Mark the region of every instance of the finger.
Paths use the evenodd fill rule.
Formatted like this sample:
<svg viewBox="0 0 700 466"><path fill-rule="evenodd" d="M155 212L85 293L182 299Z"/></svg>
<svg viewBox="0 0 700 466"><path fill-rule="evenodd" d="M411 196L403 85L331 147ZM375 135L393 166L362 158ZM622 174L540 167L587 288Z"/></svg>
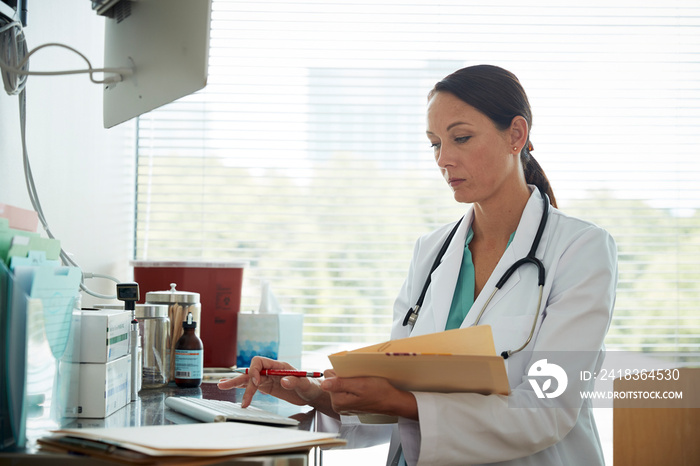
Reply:
<svg viewBox="0 0 700 466"><path fill-rule="evenodd" d="M297 377L282 377L280 380L280 385L281 387L287 390L294 390L298 385L299 381Z"/></svg>
<svg viewBox="0 0 700 466"><path fill-rule="evenodd" d="M364 393L367 394L368 390L372 390L373 385L368 384L368 379L364 378L349 378L333 377L324 380L321 384L321 389L334 395L345 394L360 396Z"/></svg>
<svg viewBox="0 0 700 466"><path fill-rule="evenodd" d="M241 408L247 408L251 404L253 397L257 390L257 386L253 384L252 379L246 387L241 402Z"/></svg>
<svg viewBox="0 0 700 466"><path fill-rule="evenodd" d="M331 404L334 411L342 415L352 415L358 413L357 398L348 394L332 394L331 397Z"/></svg>
<svg viewBox="0 0 700 466"><path fill-rule="evenodd" d="M282 377L279 381L280 386L284 389L290 391L294 391L296 395L307 401L314 397L314 383L310 380L304 377L296 377L291 376L287 377Z"/></svg>
<svg viewBox="0 0 700 466"><path fill-rule="evenodd" d="M229 390L234 388L238 388L245 387L249 381L249 377L246 375L242 375L229 379L223 379L218 382L217 387L223 390Z"/></svg>
<svg viewBox="0 0 700 466"><path fill-rule="evenodd" d="M259 386L261 382L261 377L260 371L264 369L287 369L292 368L292 366L283 362L259 356L256 356L252 358L248 372L248 374L251 378L252 382L257 386Z"/></svg>
<svg viewBox="0 0 700 466"><path fill-rule="evenodd" d="M320 386L322 390L329 392L333 392L344 391L342 388L342 379L337 377L328 377L323 381L322 381Z"/></svg>
<svg viewBox="0 0 700 466"><path fill-rule="evenodd" d="M252 358L248 371L248 374L252 382L255 386L259 386L261 376L260 373L261 370L266 367L267 358L263 358L258 356Z"/></svg>

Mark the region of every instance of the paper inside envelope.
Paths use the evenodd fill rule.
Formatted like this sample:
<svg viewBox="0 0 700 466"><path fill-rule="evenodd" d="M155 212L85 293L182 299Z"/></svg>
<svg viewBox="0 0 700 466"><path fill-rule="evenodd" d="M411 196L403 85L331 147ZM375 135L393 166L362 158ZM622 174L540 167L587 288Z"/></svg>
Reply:
<svg viewBox="0 0 700 466"><path fill-rule="evenodd" d="M486 394L496 393L506 395L510 392L504 359L496 353L490 326L484 325L395 340L350 351L333 354L328 357L337 375L343 377L377 376L386 378L396 387L408 391L449 392L472 392Z"/></svg>

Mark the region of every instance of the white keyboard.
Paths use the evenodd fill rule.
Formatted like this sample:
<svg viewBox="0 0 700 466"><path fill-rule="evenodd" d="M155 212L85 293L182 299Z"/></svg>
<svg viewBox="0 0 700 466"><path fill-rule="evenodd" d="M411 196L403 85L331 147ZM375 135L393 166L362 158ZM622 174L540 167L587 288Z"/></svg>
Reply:
<svg viewBox="0 0 700 466"><path fill-rule="evenodd" d="M173 410L203 422L223 422L227 421L257 423L262 424L292 426L298 425L300 421L273 413L251 406L247 408L242 408L240 404L228 401L204 399L188 397L171 397L165 398L165 405Z"/></svg>

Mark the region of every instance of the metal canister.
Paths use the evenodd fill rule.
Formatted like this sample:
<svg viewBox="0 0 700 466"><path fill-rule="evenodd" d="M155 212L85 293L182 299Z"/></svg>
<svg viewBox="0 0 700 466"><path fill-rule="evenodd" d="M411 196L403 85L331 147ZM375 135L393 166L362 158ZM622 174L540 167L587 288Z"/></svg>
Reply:
<svg viewBox="0 0 700 466"><path fill-rule="evenodd" d="M164 291L154 291L146 293L146 304L167 305L170 330L170 341L168 350L169 362L168 381L174 381L174 360L175 344L183 333L182 323L186 318L189 312L191 312L195 321L201 322L201 313L200 294L198 293L176 290L176 283L170 283L171 289ZM201 329L201 323L196 330L196 334L199 336Z"/></svg>
<svg viewBox="0 0 700 466"><path fill-rule="evenodd" d="M142 349L142 388L158 388L167 385L169 379L170 357L169 353L171 328L168 313L168 306L153 304L136 304L135 315L139 323Z"/></svg>

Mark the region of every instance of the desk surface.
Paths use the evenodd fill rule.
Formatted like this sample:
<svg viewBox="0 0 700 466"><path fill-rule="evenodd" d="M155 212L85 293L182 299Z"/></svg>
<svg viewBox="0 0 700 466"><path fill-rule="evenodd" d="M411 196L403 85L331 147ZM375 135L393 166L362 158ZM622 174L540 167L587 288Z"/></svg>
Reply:
<svg viewBox="0 0 700 466"><path fill-rule="evenodd" d="M25 464L39 464L50 461L54 464L61 464L62 460L69 464L74 464L77 460L75 456L47 454L37 449L36 440L41 437L47 435L50 430L61 428L112 427L177 424L191 424L199 422L165 407L165 399L169 396L187 396L240 402L243 392L242 388L227 391L221 390L213 383L203 383L201 387L182 389L172 384L159 389L141 390L138 400L131 403L104 419L63 418L49 425L45 423L34 423L29 419L27 425L27 448L19 451L0 453L0 459L12 459L14 464L22 464L22 460L26 460ZM252 405L265 410L286 416L292 416L300 421L299 428L309 430L313 427L314 411L308 407L299 407L261 393L256 393ZM230 460L224 464L267 465L282 465L299 466L308 464L308 453L293 453L267 456L259 456L237 460ZM92 459L90 464L101 464Z"/></svg>

